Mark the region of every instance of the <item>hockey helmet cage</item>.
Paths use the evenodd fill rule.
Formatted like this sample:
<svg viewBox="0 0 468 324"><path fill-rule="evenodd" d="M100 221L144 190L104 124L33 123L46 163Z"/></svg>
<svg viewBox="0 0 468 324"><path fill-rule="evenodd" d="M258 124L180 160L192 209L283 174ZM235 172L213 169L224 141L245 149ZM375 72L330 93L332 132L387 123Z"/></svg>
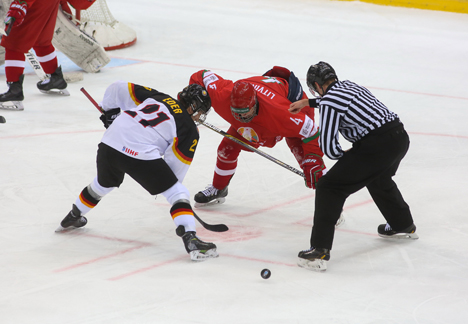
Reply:
<svg viewBox="0 0 468 324"><path fill-rule="evenodd" d="M311 65L307 73L307 84L309 88L312 93L318 92L315 86L315 81L321 87L327 81L331 79L338 79L338 78L332 66L325 62L321 61L315 65Z"/></svg>
<svg viewBox="0 0 468 324"><path fill-rule="evenodd" d="M251 121L257 114L257 109L258 105L257 103L256 92L254 88L250 83L243 81L238 81L234 83L234 85L231 94L231 112L235 119L243 123L247 123Z"/></svg>
<svg viewBox="0 0 468 324"><path fill-rule="evenodd" d="M192 109L192 116L196 116L200 114L199 123L203 123L206 119L206 117L210 110L211 106L211 100L209 95L207 91L201 86L197 84L191 84L184 88L178 95L178 99L183 107L183 108L188 109L190 106Z"/></svg>

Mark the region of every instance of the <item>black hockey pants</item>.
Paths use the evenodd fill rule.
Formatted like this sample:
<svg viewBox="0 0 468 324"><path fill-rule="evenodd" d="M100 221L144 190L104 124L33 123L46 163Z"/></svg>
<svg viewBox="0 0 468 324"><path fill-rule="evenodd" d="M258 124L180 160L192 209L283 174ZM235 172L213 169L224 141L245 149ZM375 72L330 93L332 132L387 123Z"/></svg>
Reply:
<svg viewBox="0 0 468 324"><path fill-rule="evenodd" d="M402 124L398 121L393 121L373 131L359 141L353 144L352 148L342 156L332 168L318 181L316 189L314 221L311 238L311 246L318 248L324 248L331 249L333 241L336 222L339 218L346 200L348 196L366 187L380 211L393 229L398 231L412 225L413 221L409 207L403 198L396 184L392 179L409 147L409 137Z"/></svg>

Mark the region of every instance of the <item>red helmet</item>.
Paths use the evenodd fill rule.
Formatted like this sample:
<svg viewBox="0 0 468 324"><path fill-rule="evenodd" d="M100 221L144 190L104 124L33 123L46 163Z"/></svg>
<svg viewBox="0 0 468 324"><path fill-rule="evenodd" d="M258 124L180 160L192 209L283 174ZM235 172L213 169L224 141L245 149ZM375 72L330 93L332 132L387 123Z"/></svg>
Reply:
<svg viewBox="0 0 468 324"><path fill-rule="evenodd" d="M246 123L250 122L257 114L257 104L256 93L254 87L250 83L243 81L238 81L234 83L233 89L231 93L231 111L233 115L237 120L241 122Z"/></svg>

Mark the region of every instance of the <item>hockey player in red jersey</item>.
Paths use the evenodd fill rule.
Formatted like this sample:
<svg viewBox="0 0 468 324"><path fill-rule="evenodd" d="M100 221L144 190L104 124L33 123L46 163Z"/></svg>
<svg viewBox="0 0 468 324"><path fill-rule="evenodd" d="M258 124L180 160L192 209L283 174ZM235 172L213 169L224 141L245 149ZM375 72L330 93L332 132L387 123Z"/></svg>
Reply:
<svg viewBox="0 0 468 324"><path fill-rule="evenodd" d="M101 118L106 128L97 153L97 175L93 182L83 189L67 216L63 219L57 232L70 228L84 227L88 220L83 216L94 208L103 197L121 184L126 173L130 176L152 195L162 194L172 206L170 213L177 228L176 233L182 237L186 250L190 255L192 260L202 260L218 256L215 244L201 241L196 235L196 230L194 214L190 204L190 196L188 190L182 183L194 156L199 138L196 122L206 114L211 107L209 94L199 85L189 85L180 92L177 100L157 90L118 80L107 88L100 106L104 113Z"/></svg>
<svg viewBox="0 0 468 324"><path fill-rule="evenodd" d="M319 147L317 139L319 135L318 128L314 121L314 110L310 107L302 110L300 115L293 115L288 111L289 105L293 102L306 97L298 80L290 70L276 66L262 76L256 76L234 82L207 70L198 71L191 76L190 83L198 84L206 88L210 96L214 110L231 125L227 133L257 148L260 146L273 147L284 138L305 174L307 187L314 188L317 181L326 171L322 158L323 154ZM212 184L195 195L195 202L197 207L224 202L228 192L228 185L236 170L238 157L241 151L247 149L225 137L218 148L216 165Z"/></svg>
<svg viewBox="0 0 468 324"><path fill-rule="evenodd" d="M0 94L0 108L14 110L24 110L22 102L24 98L22 85L24 80L25 54L32 48L35 52L38 59L45 73L51 77L37 83L38 90L45 93L56 93L64 95L70 95L66 89L67 84L63 77L63 73L58 63L54 47L52 43L59 4L68 6L66 0L14 0L11 4L5 19L5 29L12 28L8 36L3 36L0 45L5 48L5 71L7 84L9 88L7 92ZM87 8L96 0L68 0L72 5L76 4L80 8ZM10 105L4 102L13 102Z"/></svg>

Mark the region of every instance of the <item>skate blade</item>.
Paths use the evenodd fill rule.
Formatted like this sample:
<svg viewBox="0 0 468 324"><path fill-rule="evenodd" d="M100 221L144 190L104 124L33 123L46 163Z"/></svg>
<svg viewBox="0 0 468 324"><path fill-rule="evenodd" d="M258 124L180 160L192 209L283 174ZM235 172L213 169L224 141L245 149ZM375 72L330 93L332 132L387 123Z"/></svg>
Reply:
<svg viewBox="0 0 468 324"><path fill-rule="evenodd" d="M387 239L395 240L406 239L411 239L416 240L414 239L419 239L419 236L415 233L400 233L390 236L379 234L380 237Z"/></svg>
<svg viewBox="0 0 468 324"><path fill-rule="evenodd" d="M65 228L60 225L59 226L55 231L56 233L67 232L77 229L80 229L84 226L80 227L77 227L73 226L67 227Z"/></svg>
<svg viewBox="0 0 468 324"><path fill-rule="evenodd" d="M203 261L210 258L217 258L219 255L216 250L217 249L210 249L203 253L199 250L191 251L190 254L191 260L196 261Z"/></svg>
<svg viewBox="0 0 468 324"><path fill-rule="evenodd" d="M40 92L47 94L55 95L70 96L70 94L68 90L66 89L54 89L52 90L40 90Z"/></svg>
<svg viewBox="0 0 468 324"><path fill-rule="evenodd" d="M318 259L313 260L309 260L301 258L299 258L298 261L298 265L303 268L313 271L317 271L320 272L326 271L327 269L326 261Z"/></svg>
<svg viewBox="0 0 468 324"><path fill-rule="evenodd" d="M224 198L218 198L206 203L201 203L195 202L194 206L197 208L202 207L206 207L219 204L223 204L224 203L226 199Z"/></svg>
<svg viewBox="0 0 468 324"><path fill-rule="evenodd" d="M63 232L69 229L70 228L65 228L60 225L59 226L55 231L56 233L61 232Z"/></svg>
<svg viewBox="0 0 468 324"><path fill-rule="evenodd" d="M0 109L9 110L13 110L20 111L24 110L24 107L22 102L20 101L9 101L5 102L0 102ZM10 103L12 104L7 104Z"/></svg>

